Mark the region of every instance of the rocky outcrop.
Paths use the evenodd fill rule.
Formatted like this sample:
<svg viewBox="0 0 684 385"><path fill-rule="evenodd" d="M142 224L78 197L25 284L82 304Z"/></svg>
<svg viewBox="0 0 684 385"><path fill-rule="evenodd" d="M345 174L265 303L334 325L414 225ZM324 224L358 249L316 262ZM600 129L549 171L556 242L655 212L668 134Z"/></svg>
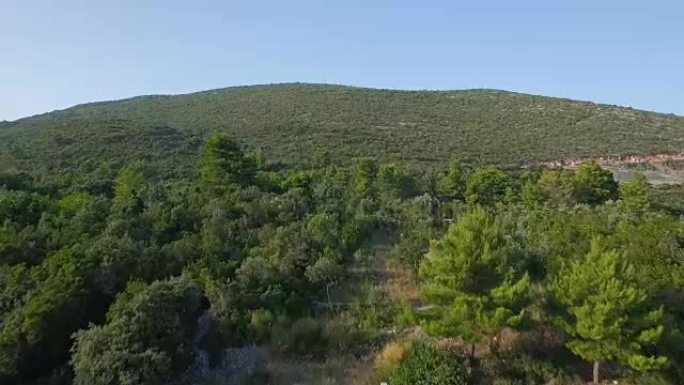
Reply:
<svg viewBox="0 0 684 385"><path fill-rule="evenodd" d="M590 160L596 160L598 164L607 166L614 165L620 165L644 163L656 164L661 163L665 163L669 161L684 161L684 153L676 153L674 154L663 154L641 155L625 155L605 156L590 158L575 158L542 162L535 163L535 165L556 168L571 168Z"/></svg>

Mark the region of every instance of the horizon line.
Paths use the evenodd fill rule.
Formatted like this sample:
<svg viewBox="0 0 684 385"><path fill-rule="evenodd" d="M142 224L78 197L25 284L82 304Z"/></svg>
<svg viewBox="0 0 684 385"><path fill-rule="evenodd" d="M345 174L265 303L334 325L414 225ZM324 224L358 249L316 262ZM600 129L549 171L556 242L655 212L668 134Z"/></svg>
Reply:
<svg viewBox="0 0 684 385"><path fill-rule="evenodd" d="M75 104L65 107L20 117L12 120L0 120L0 123L15 123L22 120L85 106L110 103L122 102L140 98L163 97L175 97L229 90L231 89L303 85L301 86L322 86L348 88L363 90L416 93L423 92L438 93L461 92L473 92L482 91L523 95L529 96L550 98L617 108L637 110L650 113L684 118L684 116L673 112L667 112L597 101L586 99L579 99L558 95L539 94L532 92L516 91L504 89L483 87L465 88L460 89L454 88L403 88L381 87L335 83L296 81L286 81L282 82L260 83L231 85L194 91L171 93L160 93L142 94L118 98L88 101Z"/></svg>

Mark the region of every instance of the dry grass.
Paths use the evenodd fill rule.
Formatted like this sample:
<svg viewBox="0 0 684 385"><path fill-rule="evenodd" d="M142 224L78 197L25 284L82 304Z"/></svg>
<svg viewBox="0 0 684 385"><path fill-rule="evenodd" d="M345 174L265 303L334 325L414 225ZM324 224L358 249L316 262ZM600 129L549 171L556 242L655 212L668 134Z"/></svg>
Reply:
<svg viewBox="0 0 684 385"><path fill-rule="evenodd" d="M393 260L386 260L386 268L388 272L388 281L387 283L389 295L391 300L396 303L408 303L414 306L419 306L420 302L420 298L417 278L414 272L405 266Z"/></svg>
<svg viewBox="0 0 684 385"><path fill-rule="evenodd" d="M393 341L387 343L379 353L374 358L372 367L372 371L368 377L358 384L377 384L391 372L391 370L398 366L406 355L410 352L413 344L409 341Z"/></svg>
<svg viewBox="0 0 684 385"><path fill-rule="evenodd" d="M385 346L376 357L374 364L374 369L381 371L392 368L399 364L401 361L410 350L412 345L410 342L396 342L392 341L385 345Z"/></svg>

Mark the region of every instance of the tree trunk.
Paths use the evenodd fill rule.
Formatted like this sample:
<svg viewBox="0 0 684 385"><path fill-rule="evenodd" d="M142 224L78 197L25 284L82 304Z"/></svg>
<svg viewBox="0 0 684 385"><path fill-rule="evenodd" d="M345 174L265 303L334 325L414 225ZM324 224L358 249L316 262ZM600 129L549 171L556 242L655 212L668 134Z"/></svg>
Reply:
<svg viewBox="0 0 684 385"><path fill-rule="evenodd" d="M599 384L600 376L600 362L598 361L594 361L593 370L593 384Z"/></svg>
<svg viewBox="0 0 684 385"><path fill-rule="evenodd" d="M494 335L490 340L489 342L490 352L496 354L494 355L498 355L499 352L501 331L497 331Z"/></svg>

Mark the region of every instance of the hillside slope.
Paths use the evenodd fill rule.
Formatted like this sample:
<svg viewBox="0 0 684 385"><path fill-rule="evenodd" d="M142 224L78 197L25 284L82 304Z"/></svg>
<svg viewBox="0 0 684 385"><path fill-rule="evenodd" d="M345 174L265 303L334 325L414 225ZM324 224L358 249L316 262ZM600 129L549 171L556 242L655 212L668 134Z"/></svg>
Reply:
<svg viewBox="0 0 684 385"><path fill-rule="evenodd" d="M41 173L93 168L102 161L109 161L115 165L135 159L145 159L158 163L160 168L179 172L193 164L198 147L207 135L216 130L231 133L248 145L259 148L271 159L294 163L309 160L316 148L327 148L337 160L344 161L360 156L373 156L383 159L402 160L423 165L445 161L454 156L480 163L518 164L534 161L615 154L641 154L681 152L684 148L684 117L570 100L490 90L442 91L395 91L312 84L282 84L276 85L238 87L174 96L146 96L117 101L87 104L3 124L0 128L0 152L21 168Z"/></svg>

